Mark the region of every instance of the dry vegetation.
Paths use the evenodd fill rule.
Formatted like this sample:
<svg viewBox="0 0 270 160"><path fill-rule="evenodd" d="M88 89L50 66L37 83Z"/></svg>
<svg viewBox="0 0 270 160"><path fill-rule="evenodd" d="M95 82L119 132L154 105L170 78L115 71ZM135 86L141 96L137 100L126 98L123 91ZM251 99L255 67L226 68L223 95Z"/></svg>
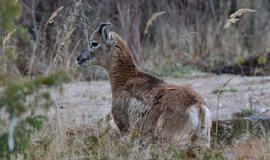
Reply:
<svg viewBox="0 0 270 160"><path fill-rule="evenodd" d="M181 159L214 159L218 160L227 159L269 159L270 157L269 153L270 149L267 139L259 139L257 138L235 143L231 145L224 145L214 146L209 149L182 149L177 146L169 145L171 146L166 146L153 143L145 145L146 144L140 144L140 140L136 134L124 136L120 135L118 130L110 125L108 115L105 120L101 120L95 125L76 126L72 128L67 128L58 123L53 124L53 123L47 125L43 132L37 135L33 139L33 143L31 147L28 151L30 159L89 159L93 160L100 159L109 159L107 160L116 159L140 159L144 160L153 159L163 160L168 159L176 160Z"/></svg>
<svg viewBox="0 0 270 160"><path fill-rule="evenodd" d="M111 100L110 87L107 81L95 81L93 82L75 82L64 87L64 93L60 94L56 93L52 96L55 98L57 105L49 111L50 120L43 132L33 138L34 145L30 152L33 156L43 155L49 159L98 159L97 156L101 159L141 159L163 159L185 159L190 153L175 146L164 146L156 144L146 145L141 145L139 139L135 134L122 137L108 114L110 113L110 106ZM223 88L224 92L221 96L220 101L220 116L223 119L229 119L227 116L233 112L238 112L243 107L251 105L256 109L261 109L261 105L270 102L269 92L266 88L270 85L269 81L269 76L264 79L257 77L236 77L231 80L224 89L222 86L231 78L227 75L219 76L210 75L200 77L198 74L195 78L191 76L179 79L168 79L169 83L191 85L202 94L208 103L214 116L218 97L216 93L216 89ZM212 145L211 149L197 150L193 151L197 154L197 160L204 156L204 159L239 159L268 159L269 146L268 139L255 137L248 137L241 135L242 140L233 141L232 145L221 144L222 138L217 144L213 133L212 140ZM251 104L245 104L249 100L248 95L252 95ZM208 80L213 81L212 85L207 83ZM206 88L200 88L203 84ZM262 86L257 84L263 83Z"/></svg>
<svg viewBox="0 0 270 160"><path fill-rule="evenodd" d="M65 0L53 0L49 1L35 0L18 0L22 7L21 17L17 17L16 24L23 28L13 28L8 32L0 30L0 73L0 86L7 86L10 80L18 79L18 75L31 79L37 76L44 75L54 72L60 68L68 71L75 80L107 79L106 74L102 69L93 67L89 69L77 69L75 63L75 58L88 41L88 36L98 23L105 20L110 20L114 24L113 30L122 35L127 42L134 56L141 67L156 75L177 78L195 71L208 71L215 68L232 64L242 64L245 58L255 55L259 57L256 61L263 66L270 66L268 57L270 52L269 12L270 2L262 0L258 1L250 0L205 1L189 0L167 2L162 0L144 1L137 0L129 2L122 0L117 1L109 0ZM24 153L13 155L11 159L124 159L186 159L187 157L201 159L270 159L270 149L268 139L258 138L242 142L236 142L229 146L213 144L213 148L207 149L182 150L175 146L161 146L157 144L141 144L137 135L122 136L110 121L110 115L96 124L89 124L85 122L81 125L67 126L57 115L54 119L49 119L48 123L44 126L42 131L31 136L30 148ZM4 110L0 107L0 125L6 126L9 122ZM58 100L56 98L56 115L60 114ZM0 135L9 128L1 126ZM256 13L251 13L240 15L246 11L252 12L256 9ZM262 74L269 74L270 70L262 70ZM236 12L240 8L251 8L252 10L240 10ZM90 95L94 100L96 95ZM0 0L1 4L5 0Z"/></svg>
<svg viewBox="0 0 270 160"><path fill-rule="evenodd" d="M30 33L30 37L26 38L22 38L10 45L16 44L16 68L18 72L24 75L38 75L50 72L56 68L69 68L73 66L75 58L82 48L87 42L89 35L99 22L108 20L113 23L113 30L120 34L127 42L134 56L141 67L146 69L155 74L163 76L178 76L191 70L209 71L213 69L233 64L242 64L246 58L256 56L260 65L257 70L269 65L268 55L269 53L269 22L265 20L268 19L269 2L265 1L261 1L257 3L251 0L243 1L232 0L224 1L172 1L168 3L164 1L141 1L137 0L132 2L118 1L93 1L79 0L75 2L71 0L64 1L58 0L51 3L38 0L21 0L20 2L24 8L19 24L25 27ZM104 72L94 69L94 78L106 78ZM224 30L223 27L239 19L239 21L228 29ZM262 70L259 74L267 74L269 70L269 66L267 70ZM250 9L240 9L242 8L252 8ZM255 9L257 12L253 13Z"/></svg>

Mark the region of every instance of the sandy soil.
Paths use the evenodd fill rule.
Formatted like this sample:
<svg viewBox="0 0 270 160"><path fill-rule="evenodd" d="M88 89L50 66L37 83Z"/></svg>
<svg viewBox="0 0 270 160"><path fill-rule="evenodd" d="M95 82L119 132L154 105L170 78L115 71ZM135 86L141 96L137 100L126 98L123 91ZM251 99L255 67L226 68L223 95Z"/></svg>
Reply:
<svg viewBox="0 0 270 160"><path fill-rule="evenodd" d="M244 77L229 75L220 75L220 76L209 74L196 74L198 75L189 76L177 79L163 78L165 80L170 83L181 85L185 85L193 88L200 93L207 103L211 111L213 119L230 119L233 113L245 108L252 107L256 110L257 114L270 116L270 76L262 77ZM77 81L64 86L64 92L60 94L54 92L53 96L56 101L56 107L52 107L49 113L52 121L55 120L65 126L84 125L94 124L99 120L103 118L108 114L110 114L111 108L111 91L109 81L97 81L87 82ZM217 116L217 106L218 94L214 92L218 90L231 78L233 79L225 86L226 91L222 93L219 103L219 111Z"/></svg>

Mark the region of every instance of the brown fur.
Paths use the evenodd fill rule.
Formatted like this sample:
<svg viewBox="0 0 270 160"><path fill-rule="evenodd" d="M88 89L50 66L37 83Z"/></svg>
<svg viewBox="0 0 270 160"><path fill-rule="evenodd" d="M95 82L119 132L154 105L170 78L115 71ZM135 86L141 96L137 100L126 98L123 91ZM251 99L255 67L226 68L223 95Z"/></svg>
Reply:
<svg viewBox="0 0 270 160"><path fill-rule="evenodd" d="M97 60L99 65L103 66L108 72L110 82L112 91L112 112L114 120L116 124L122 133L135 132L144 137L150 137L162 143L172 144L209 146L209 141L211 122L206 120L206 104L200 96L200 95L190 88L184 86L180 86L168 84L162 80L146 73L139 69L138 68L126 43L116 33L108 32L115 42L112 46L104 45L101 36L97 33L93 33L91 41L96 40L103 45L99 50L99 54L102 54L102 60ZM190 127L190 111L192 107L196 114L198 109L198 128L194 128ZM202 131L208 126L206 134Z"/></svg>

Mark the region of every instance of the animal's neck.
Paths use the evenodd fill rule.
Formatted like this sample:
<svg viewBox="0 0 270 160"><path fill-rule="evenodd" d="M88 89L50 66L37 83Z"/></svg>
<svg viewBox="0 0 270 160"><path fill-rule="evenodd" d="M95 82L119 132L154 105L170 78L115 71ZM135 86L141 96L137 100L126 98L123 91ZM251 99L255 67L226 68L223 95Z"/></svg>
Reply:
<svg viewBox="0 0 270 160"><path fill-rule="evenodd" d="M122 53L118 55L120 56L114 57L114 63L113 63L109 72L109 77L112 89L112 92L113 94L124 89L126 82L131 79L137 76L137 75L140 71L138 70L134 61L131 55L129 50L127 48L123 50L119 49Z"/></svg>

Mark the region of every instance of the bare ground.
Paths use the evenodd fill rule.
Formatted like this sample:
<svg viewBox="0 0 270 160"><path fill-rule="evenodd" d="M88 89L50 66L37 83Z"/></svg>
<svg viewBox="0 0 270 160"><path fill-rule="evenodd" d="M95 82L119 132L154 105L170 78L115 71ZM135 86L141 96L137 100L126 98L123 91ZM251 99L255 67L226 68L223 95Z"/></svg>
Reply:
<svg viewBox="0 0 270 160"><path fill-rule="evenodd" d="M243 109L252 107L258 115L265 115L269 117L270 113L270 76L260 77L247 77L227 75L197 74L196 75L183 77L178 79L164 78L167 82L179 85L183 85L191 87L201 94L209 106L213 119L230 119L233 113L241 111ZM56 107L53 107L49 112L52 122L57 122L64 126L69 127L81 125L92 125L110 113L111 109L111 89L108 81L97 81L87 82L77 81L64 86L64 91L62 94L58 93L53 95L56 102ZM217 107L218 95L217 93L230 78L232 78L225 87L225 91L220 95L218 115L217 114Z"/></svg>

